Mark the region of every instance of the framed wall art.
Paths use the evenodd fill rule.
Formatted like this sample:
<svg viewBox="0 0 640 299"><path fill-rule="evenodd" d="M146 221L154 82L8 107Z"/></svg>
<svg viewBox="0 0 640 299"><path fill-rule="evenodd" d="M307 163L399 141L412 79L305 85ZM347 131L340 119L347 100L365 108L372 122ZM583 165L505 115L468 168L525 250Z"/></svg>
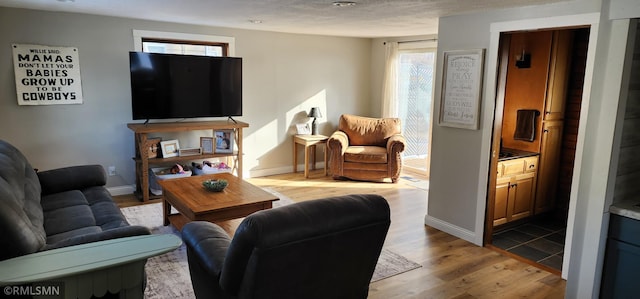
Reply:
<svg viewBox="0 0 640 299"><path fill-rule="evenodd" d="M443 81L440 106L439 125L459 128L476 130L479 129L480 115L481 90L483 77L484 55L486 49L476 49L474 50L467 50L445 51L444 56Z"/></svg>
<svg viewBox="0 0 640 299"><path fill-rule="evenodd" d="M162 141L160 142L162 153L163 158L174 157L178 156L179 152L179 144L178 140L170 140L166 141Z"/></svg>

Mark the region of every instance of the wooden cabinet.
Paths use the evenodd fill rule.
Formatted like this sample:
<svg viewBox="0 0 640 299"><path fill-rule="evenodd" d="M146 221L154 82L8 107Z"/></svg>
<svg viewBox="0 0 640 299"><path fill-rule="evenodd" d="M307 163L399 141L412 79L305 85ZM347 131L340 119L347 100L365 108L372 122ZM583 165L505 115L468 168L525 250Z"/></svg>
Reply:
<svg viewBox="0 0 640 299"><path fill-rule="evenodd" d="M609 230L604 260L600 298L636 298L640 292L640 284L638 284L637 273L640 268L640 221L633 219L613 214L610 219Z"/></svg>
<svg viewBox="0 0 640 299"><path fill-rule="evenodd" d="M496 181L496 187L494 209L494 213L493 226L497 226L508 222L507 217L507 210L509 195L509 188L511 184L510 177L505 178L498 178Z"/></svg>
<svg viewBox="0 0 640 299"><path fill-rule="evenodd" d="M495 226L531 216L534 211L534 203L536 188L536 178L538 163L538 156L533 157L519 158L498 162L498 174L496 182L496 193L494 205L494 214L493 225Z"/></svg>
<svg viewBox="0 0 640 299"><path fill-rule="evenodd" d="M133 131L135 136L134 144L135 142L136 157L134 157L136 164L136 194L144 201L148 201L151 197L149 189L149 167L152 165L159 165L184 162L184 161L197 160L212 158L231 157L235 158L235 169L238 176L242 177L242 164L243 138L242 129L249 126L247 123L226 121L203 121L201 122L183 122L161 123L131 123L126 126ZM197 130L210 130L214 132L218 130L234 130L237 149L231 153L216 153L208 154L172 157L168 158L149 158L148 147L148 133L155 133L178 132L194 131Z"/></svg>
<svg viewBox="0 0 640 299"><path fill-rule="evenodd" d="M545 108L543 116L543 120L559 120L564 119L566 98L570 71L571 57L571 53L573 41L573 31L567 30L553 31L553 37L550 60L549 67L548 81L546 91Z"/></svg>
<svg viewBox="0 0 640 299"><path fill-rule="evenodd" d="M555 201L557 192L563 135L563 121L565 114L565 106L567 94L573 39L573 31L567 30L553 31L553 38L545 103L545 110L543 114L540 150L540 165L538 175L535 205L535 214L546 212L554 209Z"/></svg>
<svg viewBox="0 0 640 299"><path fill-rule="evenodd" d="M543 124L542 143L540 157L535 205L535 212L536 214L548 211L553 209L555 202L559 172L560 159L562 142L563 128L563 121L545 121Z"/></svg>

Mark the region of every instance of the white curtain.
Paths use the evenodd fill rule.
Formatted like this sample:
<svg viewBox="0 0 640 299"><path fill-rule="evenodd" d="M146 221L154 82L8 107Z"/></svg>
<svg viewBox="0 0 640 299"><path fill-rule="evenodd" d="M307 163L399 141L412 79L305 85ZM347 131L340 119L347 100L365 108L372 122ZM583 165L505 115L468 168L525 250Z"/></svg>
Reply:
<svg viewBox="0 0 640 299"><path fill-rule="evenodd" d="M385 69L382 90L382 117L398 117L397 98L397 68L398 46L398 42L385 42Z"/></svg>

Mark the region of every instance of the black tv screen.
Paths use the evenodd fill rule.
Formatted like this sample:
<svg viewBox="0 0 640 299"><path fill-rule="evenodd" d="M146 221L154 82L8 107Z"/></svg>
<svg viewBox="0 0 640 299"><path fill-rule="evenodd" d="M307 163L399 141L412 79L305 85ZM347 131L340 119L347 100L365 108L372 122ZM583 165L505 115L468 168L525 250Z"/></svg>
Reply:
<svg viewBox="0 0 640 299"><path fill-rule="evenodd" d="M130 52L130 62L132 105L132 116L134 120L147 119L189 118L202 117L229 117L242 115L242 59L234 57L219 57L163 54L139 52Z"/></svg>

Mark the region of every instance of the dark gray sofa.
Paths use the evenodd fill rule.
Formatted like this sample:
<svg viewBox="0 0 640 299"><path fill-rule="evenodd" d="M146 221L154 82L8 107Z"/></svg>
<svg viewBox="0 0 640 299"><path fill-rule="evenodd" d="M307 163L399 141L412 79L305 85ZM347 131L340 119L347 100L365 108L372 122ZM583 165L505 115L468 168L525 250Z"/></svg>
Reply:
<svg viewBox="0 0 640 299"><path fill-rule="evenodd" d="M35 171L22 153L9 143L0 139L0 260L3 260L40 251L98 241L131 236L150 234L149 228L139 226L130 226L104 186L106 182L106 175L103 167L99 165L75 166L39 172Z"/></svg>

